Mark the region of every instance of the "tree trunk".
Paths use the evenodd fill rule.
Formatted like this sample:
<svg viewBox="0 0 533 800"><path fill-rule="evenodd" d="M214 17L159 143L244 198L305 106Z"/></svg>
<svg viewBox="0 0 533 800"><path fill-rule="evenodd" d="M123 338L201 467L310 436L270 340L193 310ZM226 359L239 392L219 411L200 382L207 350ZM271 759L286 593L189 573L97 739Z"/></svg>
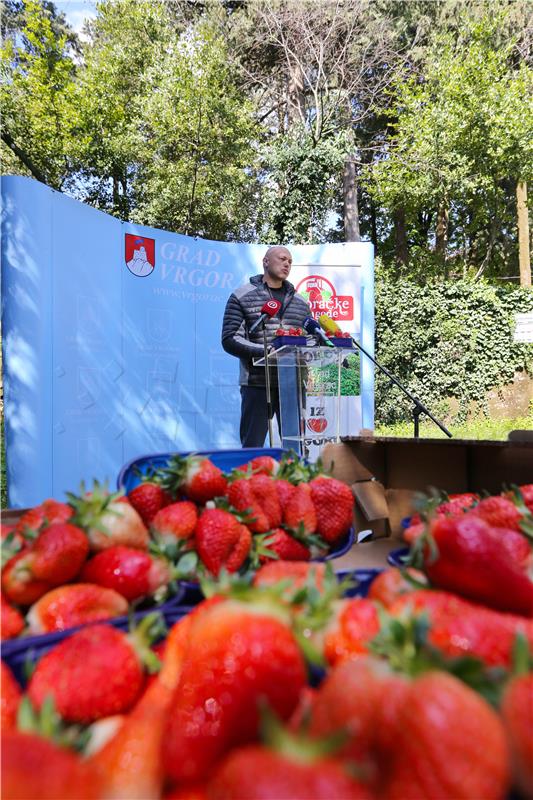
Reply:
<svg viewBox="0 0 533 800"><path fill-rule="evenodd" d="M517 183L516 191L517 203L518 231L519 255L520 286L532 286L530 255L529 230L528 205L527 202L527 183L522 181Z"/></svg>
<svg viewBox="0 0 533 800"><path fill-rule="evenodd" d="M377 230L376 207L371 197L369 203L370 214L371 230L371 240L374 246L375 254L376 256L378 253L378 243Z"/></svg>
<svg viewBox="0 0 533 800"><path fill-rule="evenodd" d="M357 194L357 184L356 163L353 156L348 156L344 164L343 177L344 225L345 241L360 241L360 235L359 216Z"/></svg>
<svg viewBox="0 0 533 800"><path fill-rule="evenodd" d="M1 131L1 138L23 164L30 172L35 179L43 183L47 184L46 176L36 166L26 152L17 146L10 134L6 131Z"/></svg>
<svg viewBox="0 0 533 800"><path fill-rule="evenodd" d="M395 254L396 261L399 268L407 266L409 259L409 252L406 231L406 226L405 211L403 207L399 207L393 211L394 232Z"/></svg>
<svg viewBox="0 0 533 800"><path fill-rule="evenodd" d="M448 231L449 213L447 200L443 200L440 204L437 213L435 250L436 254L440 255L444 261L446 257L446 252L448 236Z"/></svg>

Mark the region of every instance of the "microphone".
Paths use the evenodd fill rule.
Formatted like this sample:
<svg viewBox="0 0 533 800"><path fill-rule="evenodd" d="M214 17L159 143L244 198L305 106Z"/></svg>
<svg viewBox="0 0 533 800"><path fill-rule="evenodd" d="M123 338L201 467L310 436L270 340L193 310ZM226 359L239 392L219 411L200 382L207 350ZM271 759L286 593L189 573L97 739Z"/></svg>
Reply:
<svg viewBox="0 0 533 800"><path fill-rule="evenodd" d="M319 316L318 320L321 327L324 331L331 333L335 336L342 336L342 332L340 328L336 322L332 318L325 314Z"/></svg>
<svg viewBox="0 0 533 800"><path fill-rule="evenodd" d="M324 344L329 347L334 347L333 343L327 337L319 324L314 318L308 317L304 321L302 326L306 331L309 334L314 336Z"/></svg>
<svg viewBox="0 0 533 800"><path fill-rule="evenodd" d="M254 324L250 327L249 332L250 334L254 333L257 328L265 323L269 319L275 316L280 309L282 304L278 301L274 299L270 299L265 303L261 309L261 314Z"/></svg>

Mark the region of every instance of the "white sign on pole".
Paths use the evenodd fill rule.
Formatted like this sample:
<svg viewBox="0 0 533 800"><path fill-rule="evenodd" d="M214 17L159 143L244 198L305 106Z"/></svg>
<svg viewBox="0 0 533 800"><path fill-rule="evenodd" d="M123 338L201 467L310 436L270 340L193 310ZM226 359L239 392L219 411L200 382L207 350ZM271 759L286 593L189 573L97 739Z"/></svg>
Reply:
<svg viewBox="0 0 533 800"><path fill-rule="evenodd" d="M529 312L525 313L519 313L515 315L515 321L514 342L519 343L533 343L533 312Z"/></svg>

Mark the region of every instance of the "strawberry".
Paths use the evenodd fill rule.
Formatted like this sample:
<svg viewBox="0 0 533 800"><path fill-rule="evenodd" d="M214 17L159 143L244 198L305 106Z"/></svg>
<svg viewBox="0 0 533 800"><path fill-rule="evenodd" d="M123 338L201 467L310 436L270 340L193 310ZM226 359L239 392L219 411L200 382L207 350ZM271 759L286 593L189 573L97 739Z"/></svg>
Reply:
<svg viewBox="0 0 533 800"><path fill-rule="evenodd" d="M274 476L277 472L279 468L279 462L271 456L264 455L262 456L258 456L252 459L248 462L237 467L237 470L257 474L264 474Z"/></svg>
<svg viewBox="0 0 533 800"><path fill-rule="evenodd" d="M32 570L34 559L34 555L28 548L18 553L9 560L2 570L2 591L11 602L24 606L32 604L53 587L48 581L39 580L33 576Z"/></svg>
<svg viewBox="0 0 533 800"><path fill-rule="evenodd" d="M248 479L254 494L267 518L270 529L278 527L281 523L282 519L282 511L275 480L270 476L263 474L254 474Z"/></svg>
<svg viewBox="0 0 533 800"><path fill-rule="evenodd" d="M151 534L158 542L170 544L182 542L189 539L193 536L198 519L197 509L194 503L190 501L182 501L180 502L172 503L159 511L154 517L151 524Z"/></svg>
<svg viewBox="0 0 533 800"><path fill-rule="evenodd" d="M237 520L235 516L226 510L216 508L203 510L198 522L196 532L196 548L199 556L206 567L213 575L217 576L222 568L230 572L235 572L241 567L248 556L251 546L251 535L249 529Z"/></svg>
<svg viewBox="0 0 533 800"><path fill-rule="evenodd" d="M348 769L337 759L320 754L320 748L317 742L310 743L292 736L290 741L286 733L284 739L277 744L278 751L259 745L253 745L232 751L218 768L207 788L208 800L264 800L268 798L296 798L308 800L327 800L334 798L345 800L372 800L372 795L364 785L353 777ZM325 743L322 750L328 752Z"/></svg>
<svg viewBox="0 0 533 800"><path fill-rule="evenodd" d="M353 759L372 773L375 751L379 744L385 741L383 728L391 726L408 685L405 677L393 672L385 662L375 658L362 656L356 660L349 659L335 666L320 686L313 700L309 731L313 736L326 737L344 730L346 739L340 752L344 757Z"/></svg>
<svg viewBox="0 0 533 800"><path fill-rule="evenodd" d="M12 672L5 663L1 660L0 701L0 710L1 730L16 729L18 707L22 696L22 691Z"/></svg>
<svg viewBox="0 0 533 800"><path fill-rule="evenodd" d="M232 481L229 485L227 491L228 500L233 508L240 512L246 512L254 519L248 523L251 531L255 533L264 533L271 528L268 516L262 506L261 499L256 496L251 479L242 477Z"/></svg>
<svg viewBox="0 0 533 800"><path fill-rule="evenodd" d="M284 511L288 503L294 492L296 487L286 479L276 479L275 483L282 512Z"/></svg>
<svg viewBox="0 0 533 800"><path fill-rule="evenodd" d="M347 534L352 525L354 500L351 490L347 484L334 478L326 476L320 476L310 481L311 495L317 516L317 531L327 543L334 543Z"/></svg>
<svg viewBox="0 0 533 800"><path fill-rule="evenodd" d="M134 705L142 691L145 680L143 658L147 658L152 668L157 669L158 663L146 640L154 624L159 618L157 614L147 616L130 636L108 625L98 624L85 627L62 641L44 655L37 664L28 685L27 693L35 708L39 709L47 696L51 696L58 712L64 720L87 724L104 717L126 712Z"/></svg>
<svg viewBox="0 0 533 800"><path fill-rule="evenodd" d="M481 500L472 512L486 521L491 527L511 529L520 532L520 525L523 515L512 501L508 498L501 496L491 496Z"/></svg>
<svg viewBox="0 0 533 800"><path fill-rule="evenodd" d="M296 708L299 695L306 683L305 665L297 644L288 626L289 618L283 608L267 604L261 593L256 601L242 602L230 599L198 608L195 619L189 630L185 658L178 686L175 693L163 743L163 762L166 773L173 781L195 780L207 774L218 760L233 747L253 741L257 735L259 720L258 703L265 702L285 721Z"/></svg>
<svg viewBox="0 0 533 800"><path fill-rule="evenodd" d="M16 731L6 731L2 736L2 800L76 800L96 800L101 796L98 791L98 780L96 774L86 766L79 756L70 750L57 746L47 739L31 733L23 733Z"/></svg>
<svg viewBox="0 0 533 800"><path fill-rule="evenodd" d="M22 614L8 602L2 594L0 594L1 621L0 626L1 637L2 641L12 639L18 636L24 628L25 622Z"/></svg>
<svg viewBox="0 0 533 800"><path fill-rule="evenodd" d="M296 487L283 512L283 520L286 525L294 530L298 530L305 534L311 534L315 532L317 527L317 516L312 499L310 484L301 483Z"/></svg>
<svg viewBox="0 0 533 800"><path fill-rule="evenodd" d="M380 775L382 785L380 795L388 800L404 800L408 798L447 798L451 800L470 800L477 797L486 800L499 800L506 795L509 785L509 770L504 731L501 721L483 698L452 675L436 671L426 673L410 683L397 710L394 727L390 737L392 745L387 753L382 755Z"/></svg>
<svg viewBox="0 0 533 800"><path fill-rule="evenodd" d="M424 612L429 617L430 627L427 640L444 654L451 657L468 655L477 657L490 666L510 666L512 662L513 645L518 634L522 634L533 648L533 621L524 617L496 611L470 602L450 593L434 590L430 591L421 589L401 596L389 607L389 613L394 617L404 618L409 614Z"/></svg>
<svg viewBox="0 0 533 800"><path fill-rule="evenodd" d="M380 623L376 605L371 600L364 598L353 598L355 599L341 601L335 609L335 616L318 638L323 640L323 651L328 664L336 664L345 659L367 653L369 643L380 630Z"/></svg>
<svg viewBox="0 0 533 800"><path fill-rule="evenodd" d="M505 690L501 705L501 712L511 753L511 760L515 786L525 798L533 798L533 672L527 674L519 675L512 678Z"/></svg>
<svg viewBox="0 0 533 800"><path fill-rule="evenodd" d="M424 574L417 570L410 568L403 570L394 567L385 569L376 576L369 587L368 595L369 599L379 602L386 608L390 607L394 603L398 597L414 591L415 585L409 578L416 582L427 586L427 580Z"/></svg>
<svg viewBox="0 0 533 800"><path fill-rule="evenodd" d="M163 559L155 558L143 551L120 546L116 546L97 553L85 566L80 577L83 582L113 589L129 601L133 601L152 594L159 588L168 584L171 579L171 573L168 562Z"/></svg>
<svg viewBox="0 0 533 800"><path fill-rule="evenodd" d="M260 555L260 562L264 563L276 557L285 561L309 561L311 556L310 549L301 542L280 528L276 528L271 533L266 534L262 544L275 555L270 556Z"/></svg>
<svg viewBox="0 0 533 800"><path fill-rule="evenodd" d="M113 494L109 493L105 485L101 485L98 481L94 481L93 490L87 493L82 483L80 495L66 493L75 511L73 522L83 528L88 534L91 551L98 551L120 545L147 550L149 538L147 529L137 511L127 502L121 502L124 498L118 493Z"/></svg>
<svg viewBox="0 0 533 800"><path fill-rule="evenodd" d="M44 501L39 505L34 507L21 516L16 525L16 531L24 537L33 538L39 530L47 525L57 522L67 522L73 515L73 510L68 504L62 503L50 498Z"/></svg>
<svg viewBox="0 0 533 800"><path fill-rule="evenodd" d="M146 526L150 525L153 519L158 512L172 501L170 496L165 492L159 484L149 481L141 483L133 489L127 495L128 501L138 513Z"/></svg>
<svg viewBox="0 0 533 800"><path fill-rule="evenodd" d="M493 532L497 533L500 538L500 543L503 549L507 551L513 561L522 567L523 571L527 571L531 562L533 556L533 552L530 541L527 537L513 529L493 528Z"/></svg>
<svg viewBox="0 0 533 800"><path fill-rule="evenodd" d="M527 484L517 487L520 493L524 504L528 509L531 514L533 514L533 484Z"/></svg>
<svg viewBox="0 0 533 800"><path fill-rule="evenodd" d="M43 595L30 609L27 616L31 634L38 634L64 630L71 627L104 620L128 614L128 604L124 597L111 589L86 583L80 583L56 588Z"/></svg>
<svg viewBox="0 0 533 800"><path fill-rule="evenodd" d="M226 495L227 481L222 471L207 458L203 456L190 455L185 457L176 455L169 460L168 467L161 471L159 481L162 487L175 499L180 493L186 494L187 498L201 505L216 497L220 497Z"/></svg>
<svg viewBox="0 0 533 800"><path fill-rule="evenodd" d="M437 550L436 556L426 547L424 555L424 569L430 580L436 587L455 592L464 597L495 609L529 616L533 614L533 583L501 544L499 535L480 517L472 512L461 517L437 517L430 522L430 532Z"/></svg>
<svg viewBox="0 0 533 800"><path fill-rule="evenodd" d="M269 562L262 566L255 574L253 582L254 586L271 586L283 581L290 583L292 589L296 590L303 587L311 581L320 591L323 587L326 568L325 563L310 563L306 561L288 561L280 560Z"/></svg>
<svg viewBox="0 0 533 800"><path fill-rule="evenodd" d="M72 580L77 576L89 552L89 545L87 537L81 529L74 525L64 522L56 522L51 524L40 532L31 549L33 556L31 567L32 575L39 580L44 580L55 586Z"/></svg>

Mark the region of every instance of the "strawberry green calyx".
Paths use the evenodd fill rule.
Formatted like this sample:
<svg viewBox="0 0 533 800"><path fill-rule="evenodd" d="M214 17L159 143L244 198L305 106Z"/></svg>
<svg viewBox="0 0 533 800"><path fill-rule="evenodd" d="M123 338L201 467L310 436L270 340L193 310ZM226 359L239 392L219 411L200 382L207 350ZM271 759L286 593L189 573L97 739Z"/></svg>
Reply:
<svg viewBox="0 0 533 800"><path fill-rule="evenodd" d="M124 495L123 490L113 493L109 492L107 481L102 484L94 478L92 490L87 491L83 480L80 486L80 494L78 495L68 492L66 494L70 504L74 509L73 524L77 525L86 530L91 529L97 530L105 535L109 535L109 531L106 525L102 524L102 517L108 514L120 516L120 512L112 505Z"/></svg>
<svg viewBox="0 0 533 800"><path fill-rule="evenodd" d="M303 764L309 764L320 759L335 755L346 742L347 734L343 731L338 731L327 737L320 738L307 736L303 732L293 733L285 727L272 709L264 703L260 703L260 733L264 744L271 749L282 754L290 760Z"/></svg>
<svg viewBox="0 0 533 800"><path fill-rule="evenodd" d="M284 453L280 461L280 465L275 478L287 480L294 485L302 483L307 483L315 477L325 474L319 459L314 465L308 463L303 459L294 451L289 451L288 453Z"/></svg>
<svg viewBox="0 0 533 800"><path fill-rule="evenodd" d="M130 631L128 635L129 640L141 662L150 674L157 673L161 667L161 662L150 646L167 633L167 628L162 614L158 612L149 613L136 627L133 620L130 620Z"/></svg>
<svg viewBox="0 0 533 800"><path fill-rule="evenodd" d="M20 732L33 733L50 740L60 746L69 748L79 752L84 752L90 737L89 733L83 726L76 724L67 724L61 717L56 709L53 697L50 695L45 698L39 711L34 708L28 696L23 697L19 705L17 716L17 727Z"/></svg>
<svg viewBox="0 0 533 800"><path fill-rule="evenodd" d="M384 659L393 671L415 678L423 673L438 670L450 673L479 693L494 707L498 707L501 695L509 675L508 670L502 667L488 666L479 658L473 655L447 656L429 642L431 623L427 613L412 613L407 605L404 614L400 617L392 617L383 609L378 610L380 621L380 631L369 644L369 651Z"/></svg>

